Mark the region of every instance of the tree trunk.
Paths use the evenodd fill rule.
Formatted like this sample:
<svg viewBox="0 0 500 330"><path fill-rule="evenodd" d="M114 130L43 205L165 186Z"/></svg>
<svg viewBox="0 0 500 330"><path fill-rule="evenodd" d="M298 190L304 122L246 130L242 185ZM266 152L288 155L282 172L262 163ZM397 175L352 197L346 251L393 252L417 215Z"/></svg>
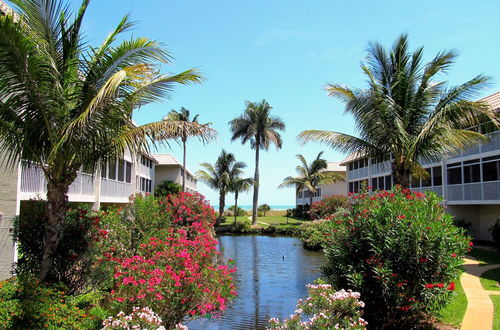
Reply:
<svg viewBox="0 0 500 330"><path fill-rule="evenodd" d="M256 142L255 146L256 150L255 163L254 186L253 202L252 211L252 224L253 226L257 225L257 213L258 201L259 179L259 158L260 140L256 138Z"/></svg>
<svg viewBox="0 0 500 330"><path fill-rule="evenodd" d="M312 208L313 198L313 194L310 190L309 193L310 197L309 212L309 217L311 221L313 218Z"/></svg>
<svg viewBox="0 0 500 330"><path fill-rule="evenodd" d="M55 252L58 246L61 230L66 213L68 200L67 195L69 188L69 183L65 180L58 181L48 180L47 187L47 213L48 219L45 225L45 230L43 242L43 255L40 268L39 279L44 282L49 276L53 265Z"/></svg>
<svg viewBox="0 0 500 330"><path fill-rule="evenodd" d="M236 189L235 194L235 203L234 218L234 222L236 225L237 221L238 205L237 203L238 199L238 192Z"/></svg>
<svg viewBox="0 0 500 330"><path fill-rule="evenodd" d="M183 169L182 174L183 172L182 183L182 190L183 192L187 191L185 189L186 171L186 145L187 139L185 138L183 138Z"/></svg>
<svg viewBox="0 0 500 330"><path fill-rule="evenodd" d="M220 191L219 202L219 215L216 220L216 226L219 226L224 213L225 203L225 189L221 189Z"/></svg>
<svg viewBox="0 0 500 330"><path fill-rule="evenodd" d="M392 166L392 174L394 182L394 185L399 185L404 189L410 188L410 170L408 169L404 166L393 162L391 168Z"/></svg>

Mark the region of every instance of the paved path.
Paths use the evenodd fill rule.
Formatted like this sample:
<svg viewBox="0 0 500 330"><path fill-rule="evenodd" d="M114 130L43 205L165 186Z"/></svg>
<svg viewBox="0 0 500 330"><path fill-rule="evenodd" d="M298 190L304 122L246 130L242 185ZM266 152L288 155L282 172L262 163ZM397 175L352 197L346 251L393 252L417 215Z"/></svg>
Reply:
<svg viewBox="0 0 500 330"><path fill-rule="evenodd" d="M269 226L270 225L264 222L258 221L256 222L263 225ZM250 215L248 218L250 221L251 222L252 221L252 217Z"/></svg>
<svg viewBox="0 0 500 330"><path fill-rule="evenodd" d="M461 283L466 295L468 304L462 324L461 329L464 330L475 330L479 329L484 330L492 329L493 324L494 308L493 304L489 296L493 294L500 295L500 291L487 291L483 289L480 280L480 276L485 272L492 269L500 267L500 264L480 266L477 260L466 258L465 263L463 267L465 271L461 277Z"/></svg>

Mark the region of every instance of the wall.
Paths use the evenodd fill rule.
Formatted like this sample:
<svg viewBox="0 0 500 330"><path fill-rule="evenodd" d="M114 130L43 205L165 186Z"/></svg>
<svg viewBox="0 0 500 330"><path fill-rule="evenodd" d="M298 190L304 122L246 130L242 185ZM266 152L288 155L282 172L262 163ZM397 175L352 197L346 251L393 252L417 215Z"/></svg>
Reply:
<svg viewBox="0 0 500 330"><path fill-rule="evenodd" d="M321 197L313 197L313 203L322 200L324 197L334 195L347 195L347 180L338 182L328 185L322 185L317 188L321 188ZM296 205L302 205L309 204L311 198L307 197L301 198L296 198ZM346 172L335 172L341 174L345 177Z"/></svg>
<svg viewBox="0 0 500 330"><path fill-rule="evenodd" d="M455 217L455 219L463 219L472 224L471 231L471 237L482 240L491 241L492 239L489 230L496 220L500 218L500 205L448 205L446 211Z"/></svg>

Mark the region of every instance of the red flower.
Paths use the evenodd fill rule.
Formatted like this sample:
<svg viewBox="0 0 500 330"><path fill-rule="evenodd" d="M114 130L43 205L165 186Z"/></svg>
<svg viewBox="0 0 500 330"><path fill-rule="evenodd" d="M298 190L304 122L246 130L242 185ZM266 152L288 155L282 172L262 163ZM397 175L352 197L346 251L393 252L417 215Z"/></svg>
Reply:
<svg viewBox="0 0 500 330"><path fill-rule="evenodd" d="M425 288L432 289L434 286L434 284L430 283L426 284L425 283Z"/></svg>
<svg viewBox="0 0 500 330"><path fill-rule="evenodd" d="M454 291L455 289L455 283L453 282L451 282L447 288L447 290Z"/></svg>
<svg viewBox="0 0 500 330"><path fill-rule="evenodd" d="M435 284L436 287L443 288L444 286L444 284L440 282L440 283Z"/></svg>
<svg viewBox="0 0 500 330"><path fill-rule="evenodd" d="M453 254L452 252L451 257L457 257L457 256L454 252Z"/></svg>
<svg viewBox="0 0 500 330"><path fill-rule="evenodd" d="M429 226L427 226L426 229L429 230L432 228Z"/></svg>
<svg viewBox="0 0 500 330"><path fill-rule="evenodd" d="M404 215L400 215L396 217L401 220L402 220L406 218L406 216Z"/></svg>
<svg viewBox="0 0 500 330"><path fill-rule="evenodd" d="M469 246L473 246L474 245L472 241L471 240L468 244Z"/></svg>

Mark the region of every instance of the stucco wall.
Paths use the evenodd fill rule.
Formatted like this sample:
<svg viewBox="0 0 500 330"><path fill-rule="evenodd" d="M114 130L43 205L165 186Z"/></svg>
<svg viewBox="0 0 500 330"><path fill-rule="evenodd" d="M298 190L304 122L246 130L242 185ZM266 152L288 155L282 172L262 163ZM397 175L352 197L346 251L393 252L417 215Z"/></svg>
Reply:
<svg viewBox="0 0 500 330"><path fill-rule="evenodd" d="M334 195L347 195L347 180L345 181L340 181L333 184L327 185L322 185L317 188L321 188L321 197L314 197L313 202L321 201L324 197ZM299 198L296 197L296 205L302 205L309 204L311 198L307 197ZM345 172L335 172L341 174L345 179Z"/></svg>
<svg viewBox="0 0 500 330"><path fill-rule="evenodd" d="M472 236L477 239L491 241L492 239L489 229L495 222L498 219L500 219L500 205L450 205L446 210L457 219L463 219L472 224L471 231Z"/></svg>
<svg viewBox="0 0 500 330"><path fill-rule="evenodd" d="M155 165L155 176L154 185L155 187L159 184L164 181L172 181L182 185L181 167L174 165ZM191 180L186 177L186 187L194 191L197 191L197 184Z"/></svg>

